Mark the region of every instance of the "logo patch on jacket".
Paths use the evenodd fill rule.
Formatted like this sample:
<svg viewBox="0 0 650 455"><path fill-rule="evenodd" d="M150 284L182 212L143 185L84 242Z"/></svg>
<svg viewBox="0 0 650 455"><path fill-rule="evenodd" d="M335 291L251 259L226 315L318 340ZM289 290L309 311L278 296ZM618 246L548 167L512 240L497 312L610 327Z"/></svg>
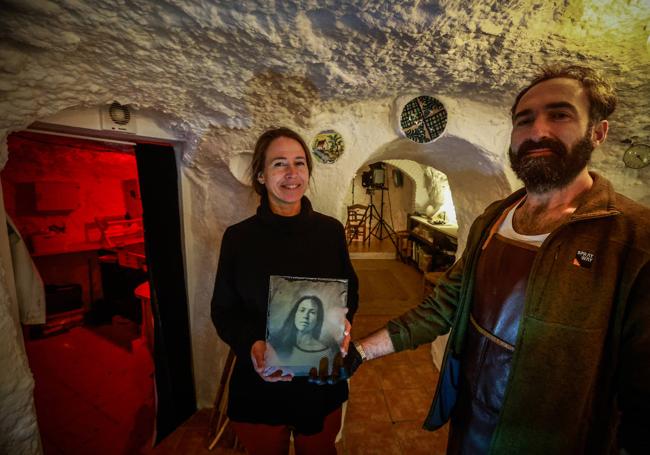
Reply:
<svg viewBox="0 0 650 455"><path fill-rule="evenodd" d="M593 262L595 258L594 253L589 252L581 250L578 250L575 257L572 262L573 265L584 268L591 268Z"/></svg>

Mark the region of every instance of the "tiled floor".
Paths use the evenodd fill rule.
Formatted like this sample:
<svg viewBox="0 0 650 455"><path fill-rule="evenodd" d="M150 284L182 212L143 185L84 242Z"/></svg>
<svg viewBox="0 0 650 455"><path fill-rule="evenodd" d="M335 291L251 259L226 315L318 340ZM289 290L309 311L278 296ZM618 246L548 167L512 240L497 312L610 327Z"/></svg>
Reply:
<svg viewBox="0 0 650 455"><path fill-rule="evenodd" d="M35 401L40 431L45 454L126 454L139 453L141 447L146 446L153 430L154 405L153 382L153 363L143 338L139 337L138 325L122 317L114 317L112 324L94 327L90 326L75 327L68 331L47 338L28 340L26 346L31 369L35 379Z"/></svg>
<svg viewBox="0 0 650 455"><path fill-rule="evenodd" d="M90 328L80 327L46 339L29 342L27 347L36 382L35 394L40 427L46 454L183 454L210 454L217 455L243 453L226 447L234 441L231 434L211 452L207 451L210 410L201 410L152 450L150 446L153 417L152 363L144 344L137 340L137 326L117 320L122 329L117 336L109 327ZM339 455L383 454L443 454L446 447L447 427L435 432L422 431L421 425L431 401L438 374L432 363L430 348L427 344L415 350L392 355L363 365L352 378L343 436L338 445ZM391 318L400 314L419 303L422 290L422 276L415 268L395 260L355 259L353 263L360 279L360 308L354 320L353 337L358 338L382 326ZM373 239L370 246L357 250L393 252L390 241L378 242Z"/></svg>
<svg viewBox="0 0 650 455"><path fill-rule="evenodd" d="M444 454L446 449L447 427L433 433L420 428L429 408L438 378L438 372L432 362L429 344L414 350L391 355L368 363L362 366L351 380L351 390L341 450L342 454ZM354 265L360 280L360 308L354 321L353 338L361 337L384 325L387 321L418 304L421 296L422 276L416 269L395 260L353 260Z"/></svg>
<svg viewBox="0 0 650 455"><path fill-rule="evenodd" d="M356 241L352 241L349 245L348 249L353 257L358 253L390 253L385 257L394 257L395 253L395 247L390 239L383 233L384 239L380 240L373 236L367 242Z"/></svg>

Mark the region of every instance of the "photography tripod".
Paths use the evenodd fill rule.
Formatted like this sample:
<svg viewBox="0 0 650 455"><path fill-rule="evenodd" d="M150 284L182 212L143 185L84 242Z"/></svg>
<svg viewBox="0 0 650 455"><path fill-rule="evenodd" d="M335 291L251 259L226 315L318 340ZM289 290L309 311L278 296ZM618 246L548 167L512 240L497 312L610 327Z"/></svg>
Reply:
<svg viewBox="0 0 650 455"><path fill-rule="evenodd" d="M372 236L381 241L389 237L399 255L400 253L396 240L396 234L392 227L384 218L383 210L384 206L384 192L388 189L382 186L375 188L369 187L365 190L370 196L370 204L367 206L358 226L357 224L354 229L351 239L356 236L359 226L363 226L368 221L368 232L362 241L366 241L370 242ZM381 190L381 196L380 209L378 210L373 201L373 198L375 190ZM373 226L373 219L375 222Z"/></svg>

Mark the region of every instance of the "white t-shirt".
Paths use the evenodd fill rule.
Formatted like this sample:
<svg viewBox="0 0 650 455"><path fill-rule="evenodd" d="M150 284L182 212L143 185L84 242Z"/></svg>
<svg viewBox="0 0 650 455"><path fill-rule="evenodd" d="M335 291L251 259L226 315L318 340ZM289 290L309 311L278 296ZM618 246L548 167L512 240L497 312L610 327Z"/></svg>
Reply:
<svg viewBox="0 0 650 455"><path fill-rule="evenodd" d="M546 233L537 235L523 235L518 233L514 230L512 222L515 209L519 204L518 204L510 209L498 230L497 233L504 237L534 246L539 248L550 233Z"/></svg>

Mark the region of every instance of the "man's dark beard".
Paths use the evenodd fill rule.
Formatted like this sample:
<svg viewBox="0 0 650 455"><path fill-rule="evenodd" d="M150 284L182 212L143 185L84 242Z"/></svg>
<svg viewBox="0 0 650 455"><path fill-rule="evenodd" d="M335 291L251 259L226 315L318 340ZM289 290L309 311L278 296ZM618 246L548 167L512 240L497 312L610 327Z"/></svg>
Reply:
<svg viewBox="0 0 650 455"><path fill-rule="evenodd" d="M568 151L562 142L552 139L543 139L538 142L528 140L522 143L516 154L510 146L509 157L511 166L515 173L524 183L527 190L534 193L542 193L567 186L585 167L589 161L594 147L591 141L591 128L588 128L585 136L581 139ZM550 155L531 157L527 156L527 152L546 147L554 153Z"/></svg>

